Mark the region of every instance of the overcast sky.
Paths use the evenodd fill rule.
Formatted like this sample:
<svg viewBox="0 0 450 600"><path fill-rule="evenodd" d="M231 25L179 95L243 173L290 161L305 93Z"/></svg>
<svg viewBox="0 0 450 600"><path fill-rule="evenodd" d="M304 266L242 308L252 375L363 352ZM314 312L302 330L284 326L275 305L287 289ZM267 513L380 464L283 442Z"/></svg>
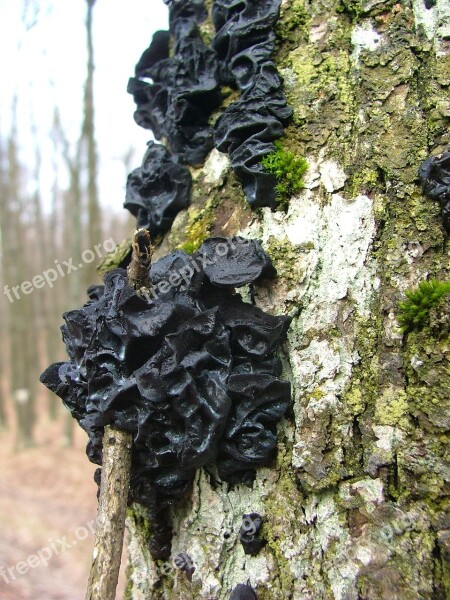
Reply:
<svg viewBox="0 0 450 600"><path fill-rule="evenodd" d="M53 177L51 167L52 145L49 135L55 105L59 107L63 126L73 144L80 132L81 111L86 65L85 0L0 0L0 131L4 136L10 127L11 101L16 92L18 97L19 136L22 159L29 163L33 160L33 145L30 133L30 115L33 114L39 133L39 141L43 159L42 181L44 192L50 188ZM126 90L128 78L133 74L135 64L148 44L154 31L167 28L167 8L162 0L97 0L94 9L95 97L97 138L100 163L99 181L102 204L119 209L123 202L123 193L126 173L123 164L123 157L131 146L136 149L132 167L138 167L145 150L145 144L152 134L136 125L133 119L134 102Z"/></svg>

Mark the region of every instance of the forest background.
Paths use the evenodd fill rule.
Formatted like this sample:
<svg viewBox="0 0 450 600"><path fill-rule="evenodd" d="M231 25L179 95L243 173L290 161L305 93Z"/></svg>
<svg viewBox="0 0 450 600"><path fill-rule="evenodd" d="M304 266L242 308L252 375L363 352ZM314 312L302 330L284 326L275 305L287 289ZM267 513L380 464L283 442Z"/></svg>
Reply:
<svg viewBox="0 0 450 600"><path fill-rule="evenodd" d="M74 600L83 596L93 542L91 524L96 512L96 487L92 480L93 468L84 454L85 438L59 400L39 383L39 374L52 362L64 359L65 352L60 333L63 312L79 307L86 299L86 287L101 280L95 270L100 258L131 233L134 220L122 209L127 174L139 165L151 135L133 122L134 101L126 92L128 77L133 75L135 63L157 29L167 29L167 11L163 2L103 0L26 0L15 2L0 0L0 235L1 239L0 350L0 598L5 599L45 598L49 600ZM26 563L30 556L38 556L34 567Z"/></svg>

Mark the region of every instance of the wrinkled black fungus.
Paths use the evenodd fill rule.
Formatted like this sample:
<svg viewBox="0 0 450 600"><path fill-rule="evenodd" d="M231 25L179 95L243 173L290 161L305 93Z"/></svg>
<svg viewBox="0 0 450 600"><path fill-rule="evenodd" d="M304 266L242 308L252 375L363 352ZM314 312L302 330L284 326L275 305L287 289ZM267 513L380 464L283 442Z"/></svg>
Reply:
<svg viewBox="0 0 450 600"><path fill-rule="evenodd" d="M154 33L150 46L143 53L135 67L135 71L141 73L150 68L157 63L165 59L169 56L170 48L170 32L168 31L161 30Z"/></svg>
<svg viewBox="0 0 450 600"><path fill-rule="evenodd" d="M215 462L223 481L251 483L257 467L271 463L276 451L276 425L290 405L290 384L280 379L281 363L274 353L284 339L290 322L288 317L270 315L244 301L233 292L234 286L252 282L256 277L274 273L270 261L256 241L221 238L230 247L226 256L218 249L218 240L206 241L203 251L190 256L181 251L174 252L154 264L150 270L153 287L149 301L141 297L128 285L126 271L118 269L106 274L103 287L90 288L90 301L80 309L65 313L62 331L69 358L68 362L52 364L41 376L41 381L59 396L89 435L87 452L92 463L101 464L103 428L109 424L133 433L133 447L130 498L147 506L155 516L155 546L153 556L167 556L167 547L161 549L170 537L163 510L190 489L196 469Z"/></svg>
<svg viewBox="0 0 450 600"><path fill-rule="evenodd" d="M248 514L244 514L242 524L239 533L239 539L243 547L245 554L253 556L256 556L265 544L264 540L260 538L260 534L263 522L262 517L256 513L252 513Z"/></svg>
<svg viewBox="0 0 450 600"><path fill-rule="evenodd" d="M430 157L423 162L419 168L418 174L422 184L423 192L432 199L441 202L443 223L447 231L450 231L450 152L446 152L439 156Z"/></svg>
<svg viewBox="0 0 450 600"><path fill-rule="evenodd" d="M173 53L177 53L182 45L186 44L190 40L195 40L199 39L198 25L206 19L207 15L207 11L205 5L204 0L164 0L165 4L169 6L169 22L170 32L174 40L175 45Z"/></svg>
<svg viewBox="0 0 450 600"><path fill-rule="evenodd" d="M191 184L191 175L187 168L177 163L163 146L150 141L141 167L133 171L128 177L126 189L126 197L124 206L137 218L137 228L144 228L149 230L153 237L169 230L176 215L188 206Z"/></svg>
<svg viewBox="0 0 450 600"><path fill-rule="evenodd" d="M213 134L208 122L210 114L220 103L218 68L215 52L203 43L199 30L197 25L207 16L203 0L165 0L169 7L170 21L170 32L174 45L174 56L169 58L169 37L167 32L157 32L153 38L151 45L143 54L136 66L135 77L129 80L128 90L133 96L137 106L135 121L144 128L152 129L156 139L166 138L172 152L180 162L192 165L201 165L213 146Z"/></svg>
<svg viewBox="0 0 450 600"><path fill-rule="evenodd" d="M257 600L256 594L251 586L243 584L238 584L232 592L230 596L230 600Z"/></svg>
<svg viewBox="0 0 450 600"><path fill-rule="evenodd" d="M283 135L284 127L292 116L292 112L281 89L281 80L271 56L274 49L274 25L278 17L281 0L215 0L212 13L216 34L212 44L219 58L221 82L240 89L241 98L227 107L215 125L215 145L219 150L229 153L233 169L242 183L248 202L256 206L276 206L275 193L276 180L273 175L266 173L261 164L262 158L276 149L273 143Z"/></svg>
<svg viewBox="0 0 450 600"><path fill-rule="evenodd" d="M274 267L257 240L248 240L238 237L233 239L233 247L230 247L227 239L222 237L215 237L207 240L202 244L198 252L204 259L205 265L203 270L211 283L217 286L230 286L239 287L263 277L273 277L275 273ZM220 262L214 261L214 257L222 255Z"/></svg>
<svg viewBox="0 0 450 600"><path fill-rule="evenodd" d="M281 137L292 112L281 89L282 83L272 58L275 36L273 29L279 14L280 0L215 0L211 14L217 32L209 49L202 41L198 26L207 16L203 0L165 0L169 7L170 32L156 32L149 48L144 52L135 69L135 77L130 79L128 89L137 104L135 119L139 125L153 130L156 139L167 139L171 151L178 162L194 165L201 165L213 146L230 155L232 166L243 186L248 202L255 206L276 206L276 178L264 170L260 160L275 150L274 142ZM220 84L232 86L240 91L240 98L227 107L214 126L214 135L209 123L209 116L221 103ZM173 41L173 56L169 56L170 37Z"/></svg>

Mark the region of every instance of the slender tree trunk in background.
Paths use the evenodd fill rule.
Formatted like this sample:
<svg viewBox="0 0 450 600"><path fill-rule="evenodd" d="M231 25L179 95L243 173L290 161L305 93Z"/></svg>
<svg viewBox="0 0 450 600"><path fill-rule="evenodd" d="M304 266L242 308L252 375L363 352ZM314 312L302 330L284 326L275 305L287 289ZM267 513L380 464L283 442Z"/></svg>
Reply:
<svg viewBox="0 0 450 600"><path fill-rule="evenodd" d="M3 218L4 218L2 207L6 197L6 193L7 179L5 169L5 160L4 151L1 138L0 140L0 233L1 243L0 247L1 253L1 259L0 263L2 284L5 285L5 270L4 249L5 249L3 232L4 230ZM2 381L0 379L0 428L4 428L8 425L7 418L5 400L3 393ZM8 328L6 309L7 300L2 293L1 303L2 311L6 318L0 324L0 335L2 340L6 339ZM3 343L0 348L0 367L1 379L3 379L5 373L6 357L5 346Z"/></svg>
<svg viewBox="0 0 450 600"><path fill-rule="evenodd" d="M102 233L97 181L97 155L95 134L94 89L94 57L92 27L93 23L93 11L95 0L87 0L86 30L88 59L87 64L87 76L85 85L84 106L83 140L86 149L87 169L87 192L88 214L88 232L87 249L93 250L94 246L102 242ZM96 260L83 267L85 275L85 281L87 286L97 281L99 277L96 271Z"/></svg>
<svg viewBox="0 0 450 600"><path fill-rule="evenodd" d="M71 255L75 261L81 257L82 251L82 209L81 174L81 162L80 141L75 158L70 162L66 156L66 162L69 169L70 177L70 186L66 198L66 211L65 209L66 220L64 229L67 242L71 250ZM68 288L69 295L67 305L72 308L77 307L85 300L85 291L81 271L78 270L70 274L70 280ZM69 446L73 445L73 441L75 422L70 413L66 413L65 420L63 441L64 445Z"/></svg>
<svg viewBox="0 0 450 600"><path fill-rule="evenodd" d="M173 510L175 533L171 557L186 552L195 566L191 582L183 571L153 563L148 548L149 524L137 512L130 519L128 599L228 599L236 584L250 582L259 599L344 600L443 600L450 596L448 507L450 476L445 460L448 451L450 346L448 337L440 338L428 328L402 337L396 324L397 304L405 290L427 277L449 280L449 253L438 205L422 195L417 179L418 165L431 153L443 151L449 143L449 103L450 65L447 1L439 0L428 10L422 0L392 2L287 0L282 3L276 58L294 114L293 124L286 129L285 145L310 161L306 189L290 201L288 212L249 211L230 170L217 177L217 162L208 172L207 184L197 177L196 210L210 197L217 198L221 227L211 222L214 235L241 233L261 239L279 272L276 282L256 288L256 303L270 312L294 314L284 357L285 375L293 382L294 414L279 429L279 452L275 467L259 469L253 488L217 483L203 471L198 473L191 496ZM246 556L237 538L243 514L253 512L264 516L263 535L268 542L257 557ZM164 252L186 240L187 213L164 239Z"/></svg>
<svg viewBox="0 0 450 600"><path fill-rule="evenodd" d="M61 294L57 294L54 289L46 289L46 300L43 314L45 321L44 325L47 348L47 356L48 364L58 361L62 355L63 345L61 341L61 333L55 325L55 315L61 314L62 310ZM58 177L58 169L59 147L57 139L58 128L57 116L55 113L55 117L53 129L54 143L52 164L54 177L52 189L52 198L51 209L47 226L47 254L50 259L46 262L50 268L51 261L58 259L57 231L58 233L58 211L60 192ZM53 393L49 391L48 402L49 415L52 420L57 416L60 404L59 398ZM65 215L64 207L61 214Z"/></svg>
<svg viewBox="0 0 450 600"><path fill-rule="evenodd" d="M8 422L6 410L5 399L2 386L0 382L0 430L7 428ZM0 373L5 374L4 364L5 366L5 358L3 352L3 346L0 350ZM5 331L2 331L2 339L4 339L4 335Z"/></svg>
<svg viewBox="0 0 450 600"><path fill-rule="evenodd" d="M11 290L12 302L8 302L9 314L10 367L9 371L10 381L10 389L16 415L17 449L33 445L33 430L35 418L34 401L34 382L36 358L34 328L32 321L32 306L29 297L17 288L18 299ZM26 229L21 222L23 211L21 196L20 168L18 158L16 140L16 128L13 126L8 143L7 157L8 161L8 187L7 192L1 203L2 245L5 280L10 286L20 286L26 279L25 248L28 238Z"/></svg>
<svg viewBox="0 0 450 600"><path fill-rule="evenodd" d="M50 227L48 232L42 209L41 188L41 179L40 175L42 160L39 141L39 137L33 115L31 111L31 130L35 147L35 169L34 176L36 188L32 199L34 214L34 222L33 227L36 240L35 254L39 262L33 274L36 274L53 267L54 261L57 257L55 239L56 231L56 222L54 228ZM38 340L40 357L43 353L44 360L36 362L39 370L37 375L49 364L57 360L55 346L54 315L58 314L55 300L57 292L55 288L46 288L37 290L33 297L33 306L34 310L33 321L40 335ZM55 420L58 413L59 401L55 394L46 389L44 393L47 399L48 413L50 419ZM54 164L55 178L57 168Z"/></svg>
<svg viewBox="0 0 450 600"><path fill-rule="evenodd" d="M62 128L58 114L56 114L54 127L57 147L61 147L62 154L69 174L69 188L63 197L63 224L62 228L65 247L70 249L70 255L76 265L80 261L83 250L82 221L83 215L83 205L82 200L83 196L81 183L82 175L82 155L84 128L72 154L71 146ZM65 289L66 293L64 300L64 311L78 306L85 301L85 293L82 272L78 269L70 274L70 278ZM63 445L68 446L73 445L74 421L69 412L67 412L64 426Z"/></svg>

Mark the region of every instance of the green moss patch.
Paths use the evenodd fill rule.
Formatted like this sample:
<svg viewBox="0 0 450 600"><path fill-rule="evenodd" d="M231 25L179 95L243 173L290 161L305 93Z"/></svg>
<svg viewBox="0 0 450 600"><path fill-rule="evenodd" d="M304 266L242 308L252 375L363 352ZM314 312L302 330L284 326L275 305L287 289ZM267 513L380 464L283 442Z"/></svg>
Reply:
<svg viewBox="0 0 450 600"><path fill-rule="evenodd" d="M420 331L429 323L430 311L439 305L442 298L450 293L450 281L445 281L431 280L429 281L423 280L415 290L409 290L405 292L407 300L398 303L399 312L397 319L403 332Z"/></svg>
<svg viewBox="0 0 450 600"><path fill-rule="evenodd" d="M262 159L262 165L267 172L275 176L277 183L276 187L277 195L277 200L281 208L286 207L291 196L305 187L303 178L308 168L308 164L305 158L296 156L293 152L284 149L280 141L275 142L275 143L276 150Z"/></svg>

